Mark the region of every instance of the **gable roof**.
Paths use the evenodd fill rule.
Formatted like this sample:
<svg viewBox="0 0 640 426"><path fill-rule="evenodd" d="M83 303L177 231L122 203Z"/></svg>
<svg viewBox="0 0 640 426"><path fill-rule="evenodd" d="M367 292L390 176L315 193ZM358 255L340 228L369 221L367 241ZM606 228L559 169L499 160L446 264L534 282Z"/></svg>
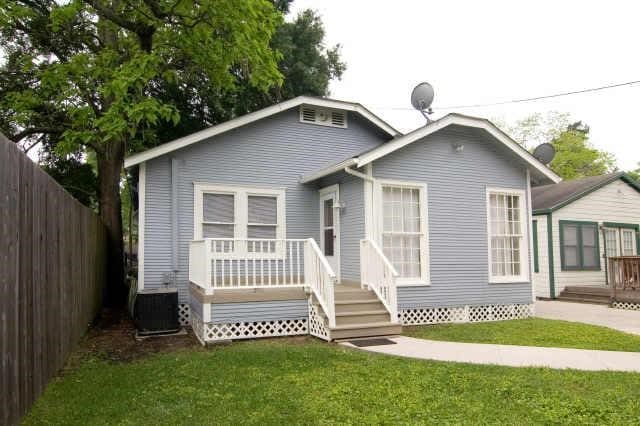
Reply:
<svg viewBox="0 0 640 426"><path fill-rule="evenodd" d="M621 172L598 176L588 177L553 184L534 187L531 190L533 214L541 214L554 211L581 198L590 193L620 179L627 183L640 193L640 185L629 176Z"/></svg>
<svg viewBox="0 0 640 426"><path fill-rule="evenodd" d="M481 118L451 113L407 134L396 138L369 151L365 152L339 163L309 174L302 177L301 182L306 183L334 173L342 168L354 166L360 168L407 145L452 125L457 125L485 130L489 134L521 158L532 167L532 171L555 183L561 181L560 177L538 160L523 147L512 139L505 133L488 120Z"/></svg>
<svg viewBox="0 0 640 426"><path fill-rule="evenodd" d="M302 105L309 105L327 108L338 109L355 112L359 114L375 126L393 138L401 133L360 104L331 99L306 96L300 96L230 120L147 150L130 156L125 159L124 167L127 168L201 141L211 137L234 129L270 116L283 111Z"/></svg>

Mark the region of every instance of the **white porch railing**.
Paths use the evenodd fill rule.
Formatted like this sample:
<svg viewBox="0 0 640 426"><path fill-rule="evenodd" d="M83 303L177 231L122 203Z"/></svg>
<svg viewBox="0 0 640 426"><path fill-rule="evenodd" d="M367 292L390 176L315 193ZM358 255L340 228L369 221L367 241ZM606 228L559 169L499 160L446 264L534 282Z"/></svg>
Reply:
<svg viewBox="0 0 640 426"><path fill-rule="evenodd" d="M334 288L336 276L314 239L239 239L207 238L200 240L195 240L190 243L189 258L189 280L204 290L205 294L213 294L215 290L226 289L282 288L289 287L308 287L314 294L328 318L331 326L335 326L334 301Z"/></svg>
<svg viewBox="0 0 640 426"><path fill-rule="evenodd" d="M398 321L397 297L397 292L396 279L399 274L376 243L369 239L363 239L360 243L361 267L361 278L362 284L373 290L388 311L393 322Z"/></svg>
<svg viewBox="0 0 640 426"><path fill-rule="evenodd" d="M336 275L314 239L311 238L307 240L307 249L305 252L305 270L307 274L307 284L317 298L329 321L329 327L336 327L335 310L335 285L337 281Z"/></svg>

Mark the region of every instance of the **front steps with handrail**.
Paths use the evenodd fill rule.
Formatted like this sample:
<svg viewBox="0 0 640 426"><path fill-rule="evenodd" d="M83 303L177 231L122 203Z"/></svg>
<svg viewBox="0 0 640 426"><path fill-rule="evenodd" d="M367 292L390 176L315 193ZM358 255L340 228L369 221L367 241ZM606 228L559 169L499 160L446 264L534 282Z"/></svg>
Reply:
<svg viewBox="0 0 640 426"><path fill-rule="evenodd" d="M335 315L336 323L335 327L330 327L328 319L321 309L318 310L328 332L330 340L338 340L365 337L396 335L402 333L402 327L397 321L392 321L388 311L373 291L362 289L360 284L348 284L344 283L335 285Z"/></svg>

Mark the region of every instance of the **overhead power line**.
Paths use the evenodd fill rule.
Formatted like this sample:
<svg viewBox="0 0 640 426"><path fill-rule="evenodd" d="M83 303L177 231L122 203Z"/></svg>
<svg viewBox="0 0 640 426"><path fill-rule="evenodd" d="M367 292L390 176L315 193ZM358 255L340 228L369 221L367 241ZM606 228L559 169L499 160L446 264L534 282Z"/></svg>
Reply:
<svg viewBox="0 0 640 426"><path fill-rule="evenodd" d="M640 83L640 80L635 80L626 82L613 84L591 88L539 96L503 101L491 103L485 103L461 105L438 107L434 106L433 109L435 111L465 109L487 107L529 102L553 98L606 90L619 87L630 86ZM412 108L404 107L391 107L389 108L381 108L383 109L406 110L413 110Z"/></svg>

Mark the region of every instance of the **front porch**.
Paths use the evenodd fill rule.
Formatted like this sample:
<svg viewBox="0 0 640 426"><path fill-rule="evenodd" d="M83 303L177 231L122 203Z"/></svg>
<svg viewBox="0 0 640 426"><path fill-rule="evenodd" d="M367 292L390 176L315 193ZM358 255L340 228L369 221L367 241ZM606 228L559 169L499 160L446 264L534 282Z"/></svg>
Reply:
<svg viewBox="0 0 640 426"><path fill-rule="evenodd" d="M557 299L559 300L577 302L607 305L618 308L627 309L640 310L640 256L620 256L607 258L607 264L606 281L603 286L566 286Z"/></svg>
<svg viewBox="0 0 640 426"><path fill-rule="evenodd" d="M340 283L333 269L314 239L238 239L206 238L190 242L189 269L191 308L191 324L202 344L213 341L248 338L308 334L327 340L398 334L402 331L398 319L396 278L398 274L376 244L368 240L361 240L362 283Z"/></svg>

